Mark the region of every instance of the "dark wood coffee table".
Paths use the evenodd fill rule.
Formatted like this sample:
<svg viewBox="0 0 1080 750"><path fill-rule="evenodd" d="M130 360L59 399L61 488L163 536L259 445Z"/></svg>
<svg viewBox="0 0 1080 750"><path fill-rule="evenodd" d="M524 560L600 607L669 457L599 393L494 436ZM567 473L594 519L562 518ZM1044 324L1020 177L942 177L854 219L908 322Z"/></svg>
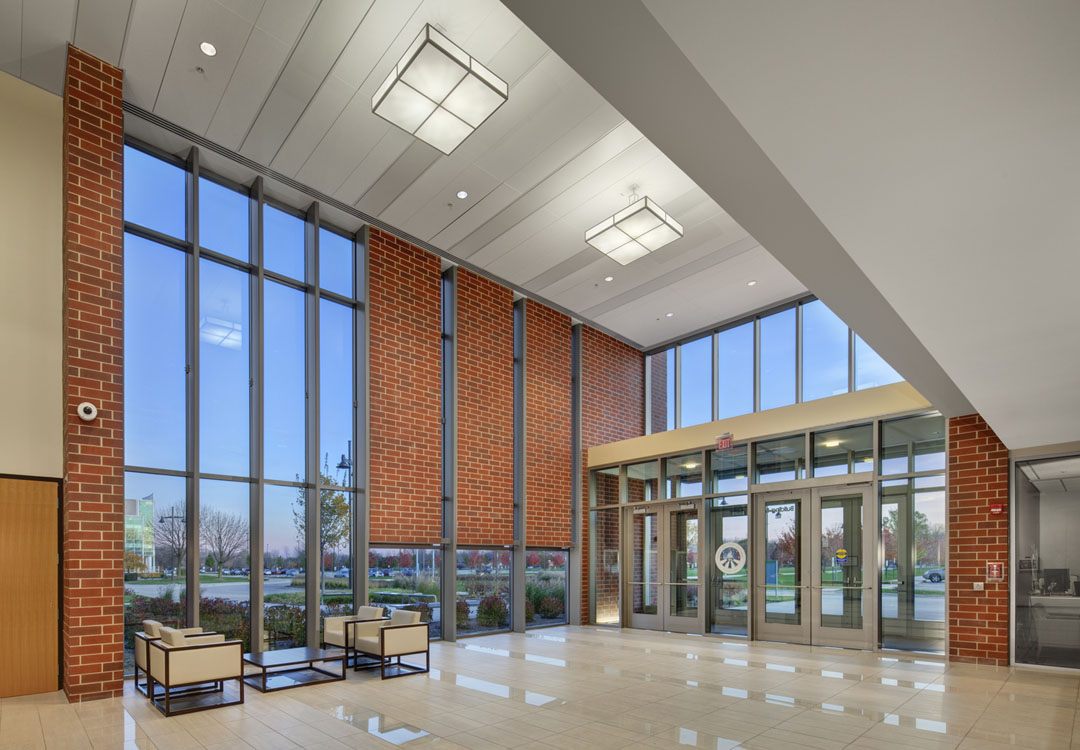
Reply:
<svg viewBox="0 0 1080 750"><path fill-rule="evenodd" d="M325 649L300 647L295 648L243 654L243 661L258 668L261 672L244 675L244 680L247 684L264 693L321 683L346 680L345 651L338 649ZM341 663L341 674L314 666L316 662L332 662L337 661Z"/></svg>

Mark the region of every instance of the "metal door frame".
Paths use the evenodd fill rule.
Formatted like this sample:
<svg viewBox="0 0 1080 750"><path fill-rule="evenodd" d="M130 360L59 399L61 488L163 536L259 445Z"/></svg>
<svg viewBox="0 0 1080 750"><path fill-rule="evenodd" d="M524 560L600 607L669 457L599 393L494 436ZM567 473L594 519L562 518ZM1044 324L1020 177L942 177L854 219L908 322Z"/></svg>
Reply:
<svg viewBox="0 0 1080 750"><path fill-rule="evenodd" d="M810 537L811 493L810 489L793 489L773 492L752 493L750 500L751 527L750 552L751 577L754 594L751 598L751 638L755 640L765 640L799 644L811 644L810 571L811 567L810 546L806 542ZM766 563L767 544L765 540L765 504L777 502L796 502L800 503L799 518L800 548L798 554L798 561L802 571L801 584L784 587L796 589L799 604L800 624L767 623L765 619L767 602Z"/></svg>

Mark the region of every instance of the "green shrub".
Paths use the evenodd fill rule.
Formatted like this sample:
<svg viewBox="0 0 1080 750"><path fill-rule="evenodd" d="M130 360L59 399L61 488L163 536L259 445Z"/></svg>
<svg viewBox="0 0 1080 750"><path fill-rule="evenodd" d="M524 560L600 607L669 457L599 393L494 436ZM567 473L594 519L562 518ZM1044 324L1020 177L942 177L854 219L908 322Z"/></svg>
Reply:
<svg viewBox="0 0 1080 750"><path fill-rule="evenodd" d="M543 617L547 619L552 619L563 616L564 610L564 604L562 600L554 597L548 597L543 599L540 605L537 609L538 613Z"/></svg>
<svg viewBox="0 0 1080 750"><path fill-rule="evenodd" d="M458 630L464 630L468 628L468 624L469 606L466 600L462 599L456 599L456 622Z"/></svg>
<svg viewBox="0 0 1080 750"><path fill-rule="evenodd" d="M508 621L509 612L506 602L501 597L495 596L488 596L481 600L478 606L477 617L477 622L481 627L494 628L505 627Z"/></svg>
<svg viewBox="0 0 1080 750"><path fill-rule="evenodd" d="M534 605L530 599L525 599L525 622L533 622L535 618L536 612Z"/></svg>

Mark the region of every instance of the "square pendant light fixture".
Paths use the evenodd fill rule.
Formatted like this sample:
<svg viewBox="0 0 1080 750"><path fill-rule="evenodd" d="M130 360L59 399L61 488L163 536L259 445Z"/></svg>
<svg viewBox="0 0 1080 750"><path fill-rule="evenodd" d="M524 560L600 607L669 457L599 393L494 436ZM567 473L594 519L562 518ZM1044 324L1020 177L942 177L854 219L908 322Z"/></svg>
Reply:
<svg viewBox="0 0 1080 750"><path fill-rule="evenodd" d="M585 241L623 266L682 237L683 227L647 196L640 199L633 195L629 206L585 232Z"/></svg>
<svg viewBox="0 0 1080 750"><path fill-rule="evenodd" d="M508 85L428 23L372 97L372 112L448 155L508 99Z"/></svg>

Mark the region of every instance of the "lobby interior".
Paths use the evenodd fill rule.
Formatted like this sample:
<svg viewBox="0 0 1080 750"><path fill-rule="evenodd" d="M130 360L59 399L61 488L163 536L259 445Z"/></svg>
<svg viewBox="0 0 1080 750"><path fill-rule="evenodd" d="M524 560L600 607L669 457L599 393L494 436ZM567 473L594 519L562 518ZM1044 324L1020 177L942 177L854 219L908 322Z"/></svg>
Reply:
<svg viewBox="0 0 1080 750"><path fill-rule="evenodd" d="M723 2L643 0L40 0L0 4L0 389L0 748L591 748L1080 749L1080 391L1072 288L1078 273L1080 6L1066 2Z"/></svg>

